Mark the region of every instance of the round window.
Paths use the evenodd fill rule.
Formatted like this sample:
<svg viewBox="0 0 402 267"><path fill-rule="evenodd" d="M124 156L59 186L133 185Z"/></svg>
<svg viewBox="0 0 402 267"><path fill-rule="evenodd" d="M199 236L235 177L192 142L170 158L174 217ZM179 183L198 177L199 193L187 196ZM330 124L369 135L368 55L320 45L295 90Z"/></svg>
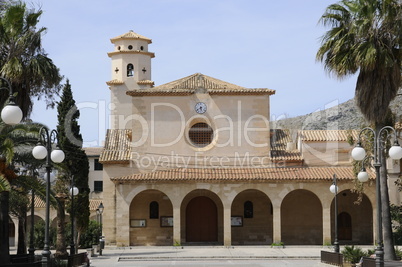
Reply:
<svg viewBox="0 0 402 267"><path fill-rule="evenodd" d="M129 50L132 50L133 48L132 44L131 46L130 44L128 47Z"/></svg>
<svg viewBox="0 0 402 267"><path fill-rule="evenodd" d="M212 142L213 138L213 129L206 123L196 123L190 128L189 133L189 138L190 140L195 146L200 147L204 147L208 145Z"/></svg>

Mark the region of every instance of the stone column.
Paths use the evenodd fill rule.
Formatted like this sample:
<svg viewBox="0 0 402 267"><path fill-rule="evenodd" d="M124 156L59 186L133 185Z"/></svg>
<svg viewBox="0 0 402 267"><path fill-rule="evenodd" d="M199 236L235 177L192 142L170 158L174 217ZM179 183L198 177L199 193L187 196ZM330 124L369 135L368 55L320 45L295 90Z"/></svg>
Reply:
<svg viewBox="0 0 402 267"><path fill-rule="evenodd" d="M278 242L282 241L281 238L281 214L280 203L274 203L274 202L272 203L273 207L273 242Z"/></svg>
<svg viewBox="0 0 402 267"><path fill-rule="evenodd" d="M173 209L173 245L179 244L183 243L181 241L181 216L180 203L179 206L174 206Z"/></svg>
<svg viewBox="0 0 402 267"><path fill-rule="evenodd" d="M223 217L224 239L224 246L228 247L231 246L231 209L230 204L228 208L225 204L224 208Z"/></svg>
<svg viewBox="0 0 402 267"><path fill-rule="evenodd" d="M329 203L323 203L323 244L332 244L331 239L331 210L330 206L331 202ZM334 214L333 217L335 216Z"/></svg>
<svg viewBox="0 0 402 267"><path fill-rule="evenodd" d="M116 211L116 216L115 220L116 226L116 244L118 247L125 246L130 246L130 204L129 200L122 198L126 195L123 193L124 189L124 185L120 183L117 187L119 194L116 194L116 207L119 207ZM107 241L107 236L105 235L106 243Z"/></svg>

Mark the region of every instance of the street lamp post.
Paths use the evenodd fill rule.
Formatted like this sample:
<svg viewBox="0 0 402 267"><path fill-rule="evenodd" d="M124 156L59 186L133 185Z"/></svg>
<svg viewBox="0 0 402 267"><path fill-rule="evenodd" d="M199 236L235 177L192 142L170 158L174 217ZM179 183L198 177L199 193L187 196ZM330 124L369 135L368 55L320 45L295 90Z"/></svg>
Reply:
<svg viewBox="0 0 402 267"><path fill-rule="evenodd" d="M4 122L5 123L9 125L14 125L20 123L21 120L23 116L23 114L21 110L15 103L15 99L10 82L6 79L2 77L0 77L0 79L7 83L7 87L0 87L0 90L9 90L9 103L2 109L1 113L1 117Z"/></svg>
<svg viewBox="0 0 402 267"><path fill-rule="evenodd" d="M71 236L70 251L70 255L74 255L75 253L74 232L74 196L78 195L79 191L79 189L78 188L74 186L74 175L72 175L70 192L71 198Z"/></svg>
<svg viewBox="0 0 402 267"><path fill-rule="evenodd" d="M338 224L337 220L338 214L337 195L338 193L337 178L335 173L333 176L333 182L331 186L330 187L330 192L334 194L334 211L335 209L334 216L334 225L335 229L334 244L334 251L337 253L339 253L340 249L339 250L338 233Z"/></svg>
<svg viewBox="0 0 402 267"><path fill-rule="evenodd" d="M8 238L9 230L8 218L9 208L9 191L4 191L0 193L1 204L0 207L0 258L2 262L6 264L10 262L9 237ZM9 81L3 77L0 77L0 80L4 81L7 85L7 87L3 87L0 84L0 90L9 90L9 103L5 106L1 112L1 117L4 123L9 125L13 125L18 124L21 120L23 115L21 109L16 105L15 105L12 87Z"/></svg>
<svg viewBox="0 0 402 267"><path fill-rule="evenodd" d="M50 256L51 253L49 249L49 239L50 201L50 184L51 162L60 163L64 160L65 156L64 152L58 148L57 144L58 142L58 134L56 130L49 131L46 127L42 127L39 132L39 136L38 145L33 148L32 152L33 156L37 159L42 159L46 158L46 193L45 228L45 232L44 249L42 253L42 267L46 267L49 266ZM56 149L52 150L52 145L56 143Z"/></svg>
<svg viewBox="0 0 402 267"><path fill-rule="evenodd" d="M352 151L352 158L358 161L362 161L362 169L358 175L358 179L362 182L368 181L368 175L364 166L364 161L370 158L374 160L373 166L375 167L376 175L376 194L377 216L377 245L375 253L376 257L376 267L384 267L383 235L382 230L382 217L381 194L380 171L384 147L384 143L392 137L394 140L394 144L389 150L389 156L393 159L402 159L402 149L398 144L396 132L394 128L390 126L385 126L377 132L373 129L369 127L363 128L359 133L358 142L356 146ZM373 149L373 156L366 157L366 152L362 145L362 134L367 132L373 134L372 140L374 148Z"/></svg>
<svg viewBox="0 0 402 267"><path fill-rule="evenodd" d="M31 261L33 262L35 258L34 237L34 217L35 201L34 203L35 197L35 192L32 188L31 193L31 212L30 231L30 238L29 247L28 251L30 256ZM35 179L35 173L34 169L33 169L29 171L33 178L34 177Z"/></svg>
<svg viewBox="0 0 402 267"><path fill-rule="evenodd" d="M104 247L104 243L103 236L102 231L103 233L102 220L102 215L104 208L102 201L98 207L97 212L99 212L100 229L99 247L99 253L100 257L102 254L102 250Z"/></svg>

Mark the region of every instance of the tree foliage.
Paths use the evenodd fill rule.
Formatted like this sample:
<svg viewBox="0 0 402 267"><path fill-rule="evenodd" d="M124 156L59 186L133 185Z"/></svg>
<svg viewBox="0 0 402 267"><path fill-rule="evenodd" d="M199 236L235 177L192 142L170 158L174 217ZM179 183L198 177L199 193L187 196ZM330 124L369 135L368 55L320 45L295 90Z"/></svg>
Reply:
<svg viewBox="0 0 402 267"><path fill-rule="evenodd" d="M48 56L42 46L42 37L46 30L44 27L39 27L38 22L43 11L28 8L24 2L20 1L4 1L0 3L0 75L9 80L13 88L13 91L17 94L16 101L21 108L25 117L29 116L33 104L32 99L44 97L49 106L54 106L55 102L54 97L58 94L62 78L57 67ZM9 94L3 90L0 93L0 105L1 107L8 98Z"/></svg>
<svg viewBox="0 0 402 267"><path fill-rule="evenodd" d="M319 21L330 28L322 38L322 43L317 53L317 60L323 62L326 70L340 78L358 73L355 95L356 103L368 121L373 123L382 122L387 115L389 103L395 96L401 84L402 12L401 0L343 0L335 4L329 5Z"/></svg>
<svg viewBox="0 0 402 267"><path fill-rule="evenodd" d="M378 135L381 128L385 125L390 103L395 97L401 85L402 39L402 2L398 0L343 0L329 6L319 21L330 28L322 37L322 43L317 53L316 59L323 62L325 69L339 78L358 73L355 94L355 100L357 105L366 119L375 125L375 131ZM386 158L382 155L380 175L381 193L385 259L395 259L395 252L393 243L386 168Z"/></svg>
<svg viewBox="0 0 402 267"><path fill-rule="evenodd" d="M88 185L89 165L88 159L82 147L82 137L80 133L80 127L78 123L78 119L80 115L79 111L76 106L73 97L69 81L67 80L62 92L61 100L58 104L58 121L57 130L59 134L59 144L66 156L64 161L59 166L62 171L59 182L64 184L59 186L59 188L70 188L70 183L73 175L74 176L75 186L79 189L79 193L74 200L74 210L77 229L79 233L84 232L88 227L90 211L89 210L89 189ZM67 210L71 215L71 206L69 202L67 206ZM72 199L70 195L68 199Z"/></svg>

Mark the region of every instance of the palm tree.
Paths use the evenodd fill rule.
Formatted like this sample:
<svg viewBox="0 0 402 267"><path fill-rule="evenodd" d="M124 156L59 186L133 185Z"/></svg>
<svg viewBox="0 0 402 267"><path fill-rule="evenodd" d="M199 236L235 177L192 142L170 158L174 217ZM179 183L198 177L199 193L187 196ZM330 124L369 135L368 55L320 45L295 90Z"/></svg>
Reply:
<svg viewBox="0 0 402 267"><path fill-rule="evenodd" d="M39 132L37 128L41 125L35 124L20 124L12 126L6 125L0 121L0 200L1 204L0 217L0 258L5 259L4 262L9 262L8 222L9 218L9 205L10 195L13 195L14 191L17 187L19 191L22 186L12 187L11 185L22 184L22 181L17 182L15 181L17 176L11 165L13 160L20 160L24 157L29 154L35 144ZM27 187L33 186L30 182ZM16 210L14 206L12 210Z"/></svg>
<svg viewBox="0 0 402 267"><path fill-rule="evenodd" d="M32 97L39 98L44 97L48 105L53 107L55 103L54 96L58 94L59 89L62 78L58 69L47 55L42 47L41 38L47 28L37 26L42 12L41 10L37 11L27 8L26 4L21 1L6 3L3 11L0 7L0 75L8 79L17 95L16 103L22 108L24 117L28 117L32 109ZM6 93L0 94L0 106L2 106L8 97Z"/></svg>
<svg viewBox="0 0 402 267"><path fill-rule="evenodd" d="M389 103L396 95L401 85L402 33L402 5L400 0L343 0L335 4L329 5L319 21L325 26L331 27L322 38L322 43L317 53L317 60L323 62L326 70L337 77L341 78L358 73L355 94L355 101L364 116L370 123L374 123L377 133L383 125L389 111ZM385 162L384 160L380 179L382 200L385 259L396 259L393 243L391 220L389 209L389 201Z"/></svg>

